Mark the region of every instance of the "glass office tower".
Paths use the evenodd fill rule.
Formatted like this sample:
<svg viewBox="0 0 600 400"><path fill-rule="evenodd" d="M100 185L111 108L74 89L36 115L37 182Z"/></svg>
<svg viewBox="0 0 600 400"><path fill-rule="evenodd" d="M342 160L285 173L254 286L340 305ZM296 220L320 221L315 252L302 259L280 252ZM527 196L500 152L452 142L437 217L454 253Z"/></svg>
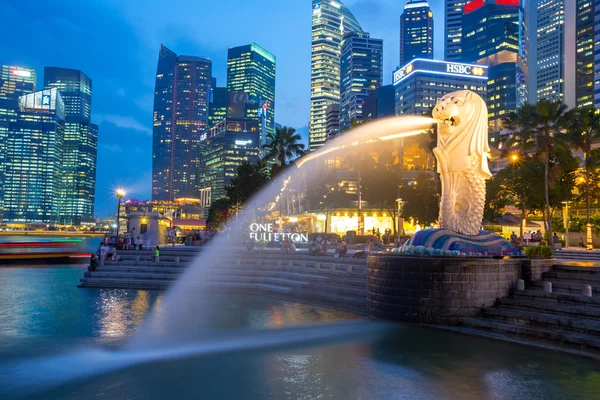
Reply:
<svg viewBox="0 0 600 400"><path fill-rule="evenodd" d="M3 186L5 179L4 174L7 139L8 135L8 125L10 121L16 119L18 111L19 97L25 94L34 93L36 84L36 75L33 68L4 65L0 65L0 223L3 218Z"/></svg>
<svg viewBox="0 0 600 400"><path fill-rule="evenodd" d="M430 8L427 0L409 0L406 4L400 19L400 66L404 65L416 58L427 59L433 59L433 44L434 34L433 13Z"/></svg>
<svg viewBox="0 0 600 400"><path fill-rule="evenodd" d="M462 19L464 8L466 1L464 0L445 0L445 61L459 61L462 57Z"/></svg>
<svg viewBox="0 0 600 400"><path fill-rule="evenodd" d="M209 100L212 72L212 63L208 59L189 56L179 56L161 44L159 55L155 85L153 123L152 158L152 199L159 201L173 201L178 198L189 197L195 198L198 194L198 176L200 157L199 144L200 134L208 127L209 107Z"/></svg>
<svg viewBox="0 0 600 400"><path fill-rule="evenodd" d="M473 63L488 66L487 100L489 121L490 131L500 131L504 120L510 112L514 112L528 100L527 88L528 70L525 55L526 44L524 11L518 0L504 3L491 0L467 3L463 17L462 40L463 47L462 56L462 61L466 63Z"/></svg>
<svg viewBox="0 0 600 400"><path fill-rule="evenodd" d="M590 108L594 106L594 25L595 21L594 4L593 0L576 0L576 85L575 93L576 99L576 106L583 108ZM600 17L598 14L596 18Z"/></svg>
<svg viewBox="0 0 600 400"><path fill-rule="evenodd" d="M98 126L91 123L92 101L92 81L86 74L79 70L54 67L44 67L44 89L57 88L64 103L65 111L62 169L62 203L60 209L60 223L68 225L79 225L83 222L93 222L96 185L96 175L98 140Z"/></svg>
<svg viewBox="0 0 600 400"><path fill-rule="evenodd" d="M565 102L565 0L546 0L537 3L537 77L536 88L538 100L549 100L553 101L558 100Z"/></svg>
<svg viewBox="0 0 600 400"><path fill-rule="evenodd" d="M257 119L261 126L261 144L265 143L266 136L275 132L275 94L276 60L275 56L257 44L252 44L230 48L228 52L227 75L227 90L232 93L244 93L248 95L245 108L245 118Z"/></svg>
<svg viewBox="0 0 600 400"><path fill-rule="evenodd" d="M57 88L52 88L24 95L19 98L19 109L17 118L9 122L5 159L4 204L4 222L39 223L53 224L60 222L62 195L61 184L64 126L64 105Z"/></svg>
<svg viewBox="0 0 600 400"><path fill-rule="evenodd" d="M350 32L344 36L341 53L341 73L340 132L351 127L351 120L361 121L363 117L362 109L365 98L383 84L383 40L371 38L368 33L360 32Z"/></svg>
<svg viewBox="0 0 600 400"><path fill-rule="evenodd" d="M594 23L594 104L595 108L600 109L600 0L594 0L594 16L595 14Z"/></svg>
<svg viewBox="0 0 600 400"><path fill-rule="evenodd" d="M227 115L228 97L228 91L226 87L212 87L212 98L209 107L209 127L212 127L220 122L225 119Z"/></svg>
<svg viewBox="0 0 600 400"><path fill-rule="evenodd" d="M309 148L313 150L323 145L327 140L327 130L326 109L331 103L340 103L340 66L341 44L345 33L352 32L362 32L361 26L346 6L338 0L312 0L312 45L311 68L311 94L309 132Z"/></svg>
<svg viewBox="0 0 600 400"><path fill-rule="evenodd" d="M255 119L237 119L227 118L214 126L201 136L200 146L202 155L200 184L202 188L211 188L212 200L217 200L226 196L225 188L236 175L239 167L243 162L256 163L260 156L260 122Z"/></svg>

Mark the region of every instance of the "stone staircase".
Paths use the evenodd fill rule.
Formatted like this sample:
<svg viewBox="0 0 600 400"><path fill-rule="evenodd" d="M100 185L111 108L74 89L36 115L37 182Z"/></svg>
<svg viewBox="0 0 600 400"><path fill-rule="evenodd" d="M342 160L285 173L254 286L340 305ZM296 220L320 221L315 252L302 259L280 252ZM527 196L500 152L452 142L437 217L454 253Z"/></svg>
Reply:
<svg viewBox="0 0 600 400"><path fill-rule="evenodd" d="M555 257L562 261L583 261L600 262L600 251L598 250L587 251L582 249L572 250L566 249L555 251Z"/></svg>
<svg viewBox="0 0 600 400"><path fill-rule="evenodd" d="M366 313L366 299L365 260L271 254L253 254L239 253L227 258L227 263L216 266L202 276L202 285L213 289L241 291L349 311L362 314ZM133 254L133 259L129 256L121 263L112 263L99 267L93 272L86 272L79 286L86 288L122 288L156 290L165 289L181 277L189 264L175 259L164 257L161 249L160 263L145 261L137 254Z"/></svg>
<svg viewBox="0 0 600 400"><path fill-rule="evenodd" d="M588 355L593 354L600 358L600 267L582 267L559 264L543 275L543 280L535 282L524 290L516 290L512 296L499 300L496 306L482 310L482 316L463 320L463 326L471 329L502 334L510 338L522 338L537 341L539 345L557 343L576 352L583 347ZM582 294L584 285L590 285L592 289L592 298ZM543 288L543 281L552 283L552 293L547 293Z"/></svg>

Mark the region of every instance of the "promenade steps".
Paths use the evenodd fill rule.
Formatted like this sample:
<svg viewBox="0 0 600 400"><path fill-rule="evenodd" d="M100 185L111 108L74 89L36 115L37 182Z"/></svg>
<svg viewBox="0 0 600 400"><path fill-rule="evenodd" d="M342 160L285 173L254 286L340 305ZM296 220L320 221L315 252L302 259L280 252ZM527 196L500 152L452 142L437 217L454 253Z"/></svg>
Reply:
<svg viewBox="0 0 600 400"><path fill-rule="evenodd" d="M579 250L572 250L564 249L555 252L555 257L560 260L579 261L595 261L600 262L600 251L596 250L591 251Z"/></svg>
<svg viewBox="0 0 600 400"><path fill-rule="evenodd" d="M498 333L513 337L556 342L574 351L583 348L600 358L600 268L578 267L567 265L556 265L551 271L544 273L542 281L537 281L523 290L516 290L512 296L499 300L496 306L482 310L480 317L466 319L462 322L464 327L477 330ZM592 298L582 294L583 285L592 285ZM552 282L552 293L543 292L543 281Z"/></svg>
<svg viewBox="0 0 600 400"><path fill-rule="evenodd" d="M220 290L234 290L316 305L330 307L362 314L366 313L366 303L365 260L341 259L330 257L312 257L301 255L282 255L272 252L260 254L251 254L241 253L226 257L218 264L185 279L198 279L199 286ZM126 259L118 263L108 263L99 267L93 272L86 272L79 286L89 288L121 288L159 290L169 288L186 270L189 263L164 261L162 249L159 262L135 262L135 257L140 254L128 254Z"/></svg>

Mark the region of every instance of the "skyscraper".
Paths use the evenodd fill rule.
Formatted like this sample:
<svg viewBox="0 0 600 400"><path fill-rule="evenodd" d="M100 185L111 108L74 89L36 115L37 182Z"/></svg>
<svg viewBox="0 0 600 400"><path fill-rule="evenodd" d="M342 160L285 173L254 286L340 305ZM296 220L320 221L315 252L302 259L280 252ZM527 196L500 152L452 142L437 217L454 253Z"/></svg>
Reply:
<svg viewBox="0 0 600 400"><path fill-rule="evenodd" d="M236 175L239 167L243 162L256 163L260 155L260 123L256 118L240 119L234 119L228 118L221 121L209 129L201 137L200 147L202 152L200 185L204 188L211 188L211 196L213 201L226 196L225 188Z"/></svg>
<svg viewBox="0 0 600 400"><path fill-rule="evenodd" d="M462 21L463 11L466 1L464 0L445 0L445 33L446 37L445 42L445 61L457 61L461 59L462 47Z"/></svg>
<svg viewBox="0 0 600 400"><path fill-rule="evenodd" d="M257 44L251 44L228 49L227 80L227 91L232 92L242 92L248 94L248 100L246 104L246 118L254 118L259 120L262 126L261 133L261 143L264 144L266 136L274 133L275 115L275 94L276 60L275 56Z"/></svg>
<svg viewBox="0 0 600 400"><path fill-rule="evenodd" d="M537 69L536 82L537 100L559 100L571 107L575 107L575 60L576 56L575 35L575 0L545 0L537 3L537 41L536 45L537 59Z"/></svg>
<svg viewBox="0 0 600 400"><path fill-rule="evenodd" d="M3 213L3 189L5 178L4 174L7 139L9 126L9 121L16 119L18 110L19 97L26 94L35 92L36 81L36 77L34 69L29 67L21 67L4 65L0 65L0 221L2 221Z"/></svg>
<svg viewBox="0 0 600 400"><path fill-rule="evenodd" d="M341 53L341 74L340 131L350 128L352 119L363 120L362 108L365 98L383 84L383 40L371 38L369 34L364 32L348 32L343 39Z"/></svg>
<svg viewBox="0 0 600 400"><path fill-rule="evenodd" d="M92 97L92 81L86 74L78 70L54 67L44 67L44 89L57 88L64 103L64 133L61 178L61 185L60 224L79 225L83 222L94 222L94 212L98 139L98 126L91 123Z"/></svg>
<svg viewBox="0 0 600 400"><path fill-rule="evenodd" d="M212 127L220 122L225 119L227 115L228 99L228 91L226 87L220 87L212 86L212 96L209 107L209 127Z"/></svg>
<svg viewBox="0 0 600 400"><path fill-rule="evenodd" d="M462 61L466 63L473 63L488 66L487 103L490 128L493 132L501 130L503 121L509 113L514 112L528 100L527 91L527 83L528 71L525 53L526 46L524 10L518 1L503 2L495 0L473 1L465 5L465 12L463 16L462 41L463 48L462 55Z"/></svg>
<svg viewBox="0 0 600 400"><path fill-rule="evenodd" d="M594 15L594 7L593 0L576 0L576 67L576 88L575 99L577 107L594 107L594 24L595 20Z"/></svg>
<svg viewBox="0 0 600 400"><path fill-rule="evenodd" d="M600 0L594 0L595 15L594 32L594 73L595 77L594 86L594 98L595 108L600 108Z"/></svg>
<svg viewBox="0 0 600 400"><path fill-rule="evenodd" d="M430 8L427 0L408 0L404 10L400 18L400 66L404 65L416 58L427 59L433 59L433 43L434 35L433 14Z"/></svg>
<svg viewBox="0 0 600 400"><path fill-rule="evenodd" d="M64 124L64 105L57 89L53 88L19 96L19 109L17 118L10 120L6 144L4 192L4 222L41 223L59 223L62 191L61 186Z"/></svg>
<svg viewBox="0 0 600 400"><path fill-rule="evenodd" d="M152 199L160 201L173 201L177 198L195 196L198 189L197 175L200 167L200 152L198 147L201 133L208 125L209 109L209 97L211 85L212 67L211 61L204 58L188 56L179 56L161 44L159 54L155 87L153 124Z"/></svg>
<svg viewBox="0 0 600 400"><path fill-rule="evenodd" d="M362 32L361 26L344 4L336 0L312 0L312 45L311 68L311 97L309 131L309 148L313 150L323 145L327 141L326 122L326 110L328 105L340 102L340 65L341 45L344 34L350 32Z"/></svg>
<svg viewBox="0 0 600 400"><path fill-rule="evenodd" d="M327 107L326 112L326 127L328 141L339 135L340 131L340 103L332 103Z"/></svg>

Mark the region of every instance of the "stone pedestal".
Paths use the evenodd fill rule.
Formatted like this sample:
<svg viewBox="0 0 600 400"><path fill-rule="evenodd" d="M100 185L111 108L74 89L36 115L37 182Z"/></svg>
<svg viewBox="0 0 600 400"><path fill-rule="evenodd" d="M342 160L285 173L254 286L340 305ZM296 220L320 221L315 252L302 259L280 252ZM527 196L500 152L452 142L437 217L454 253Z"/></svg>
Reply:
<svg viewBox="0 0 600 400"><path fill-rule="evenodd" d="M556 259L523 259L522 274L523 279L527 285L532 285L534 282L542 279L544 273L549 271L556 263Z"/></svg>
<svg viewBox="0 0 600 400"><path fill-rule="evenodd" d="M460 258L377 255L368 257L367 271L368 312L371 317L400 321L439 324L456 324L463 318L479 315L482 308L493 306L497 299L508 296L516 286L517 280L521 278L522 259Z"/></svg>

